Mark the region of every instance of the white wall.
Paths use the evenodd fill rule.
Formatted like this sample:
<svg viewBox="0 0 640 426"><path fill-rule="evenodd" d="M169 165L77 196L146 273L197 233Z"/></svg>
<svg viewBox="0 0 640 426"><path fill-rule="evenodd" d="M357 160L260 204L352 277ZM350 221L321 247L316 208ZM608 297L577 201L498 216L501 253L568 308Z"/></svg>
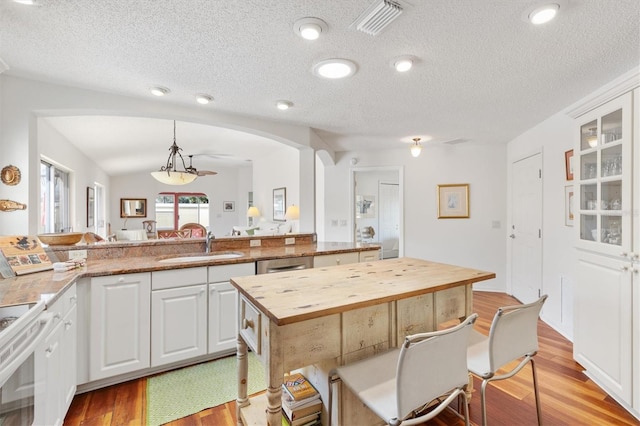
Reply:
<svg viewBox="0 0 640 426"><path fill-rule="evenodd" d="M273 219L273 189L280 188L286 188L286 205L287 207L293 204L299 206L302 214L303 206L300 205L300 190L301 186L300 177L300 152L295 149L285 147L259 160L253 162L254 177L253 181L254 195L254 205L259 209L261 216L257 222L266 220L270 223Z"/></svg>
<svg viewBox="0 0 640 426"><path fill-rule="evenodd" d="M579 133L577 123L568 115L574 113L574 108L595 107L607 100L611 93L617 93L630 85L639 85L636 68L605 85L525 132L510 142L507 147L507 172L510 177L512 163L533 153L541 152L543 165L543 202L542 287L543 292L549 295L541 315L544 321L571 340L573 336L573 288L577 286L575 266L577 261L577 255L574 246L574 228L565 225L565 203L564 198L565 186L572 185L572 181L566 181L564 152L573 149ZM507 256L507 265L511 264L510 241L508 239ZM508 194L507 204L511 204L511 198ZM511 188L509 184L507 190L509 195ZM506 291L512 290L509 285Z"/></svg>
<svg viewBox="0 0 640 426"><path fill-rule="evenodd" d="M93 228L87 228L87 213L86 208L87 187L94 187L95 182L104 186L105 192L108 196L110 188L109 181L109 176L90 159L80 151L45 121L40 119L37 123L38 129L38 149L41 155L70 171L70 200L71 204L70 223L75 232L84 232L93 231Z"/></svg>
<svg viewBox="0 0 640 426"><path fill-rule="evenodd" d="M0 224L0 236L21 233L36 233L38 221L39 185L38 117L50 116L108 115L152 117L183 120L235 129L270 138L292 147L301 148L310 146L312 135L308 127L298 126L244 116L221 113L212 108L171 104L151 97L136 98L31 80L0 74L0 157L4 164L13 164L22 170L22 182L16 186L0 185L0 199L10 199L27 204L27 211L3 212ZM307 192L313 193L313 179L306 179L301 182ZM120 195L112 190L109 197L119 199ZM310 158L304 162L313 168L313 162ZM263 197L270 196L272 188ZM293 190L299 194L299 187Z"/></svg>
<svg viewBox="0 0 640 426"><path fill-rule="evenodd" d="M147 198L147 218L130 218L126 220L126 229L143 229L142 220L155 220L155 198L161 192L177 192L204 193L209 197L210 221L208 228L217 236L230 235L233 226L246 224L246 209L248 193L251 189L251 167L226 168L216 167L217 175L198 177L192 184L181 186L166 185L157 181L147 172L127 175L115 176L111 178L110 221L112 232L124 228L125 219L120 218L120 198ZM224 212L222 206L223 201L235 201L235 212Z"/></svg>
<svg viewBox="0 0 640 426"><path fill-rule="evenodd" d="M351 203L349 187L350 161L353 156L359 159L356 167L404 166L404 252L405 256L461 265L496 272L496 279L477 284L476 288L485 290L504 291L506 287L505 275L506 265L505 241L506 237L506 147L502 145L478 145L469 144L425 146L420 157L416 158L411 157L408 147L394 150L336 153L336 165L324 165L325 204L323 225L325 234L319 236L319 240L330 241L352 241L353 220L350 216ZM470 219L437 219L437 184L470 183ZM500 229L491 228L495 221L499 222ZM331 226L336 220L339 226ZM341 227L344 220L347 225Z"/></svg>
<svg viewBox="0 0 640 426"><path fill-rule="evenodd" d="M507 173L510 178L513 162L538 152L542 153L543 173L543 195L542 216L543 228L542 251L542 291L549 295L542 314L543 320L570 339L572 335L573 313L572 285L575 275L574 266L573 228L565 225L565 206L564 202L565 186L573 183L566 181L564 152L573 148L575 125L572 119L562 112L553 116L519 136L508 144L507 157ZM507 265L511 263L511 241L507 241ZM507 191L508 205L512 204L510 179ZM507 290L511 292L510 279ZM507 274L511 272L508 267Z"/></svg>

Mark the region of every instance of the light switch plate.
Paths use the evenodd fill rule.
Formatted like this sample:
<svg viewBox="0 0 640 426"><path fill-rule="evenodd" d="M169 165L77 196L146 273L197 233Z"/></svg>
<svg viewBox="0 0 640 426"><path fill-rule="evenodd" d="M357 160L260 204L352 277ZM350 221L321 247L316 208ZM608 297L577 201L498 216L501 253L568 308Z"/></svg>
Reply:
<svg viewBox="0 0 640 426"><path fill-rule="evenodd" d="M70 261L72 259L86 259L87 257L87 250L72 250L68 252L69 257Z"/></svg>
<svg viewBox="0 0 640 426"><path fill-rule="evenodd" d="M259 240L250 240L250 247L257 247L261 246L261 240L257 239Z"/></svg>

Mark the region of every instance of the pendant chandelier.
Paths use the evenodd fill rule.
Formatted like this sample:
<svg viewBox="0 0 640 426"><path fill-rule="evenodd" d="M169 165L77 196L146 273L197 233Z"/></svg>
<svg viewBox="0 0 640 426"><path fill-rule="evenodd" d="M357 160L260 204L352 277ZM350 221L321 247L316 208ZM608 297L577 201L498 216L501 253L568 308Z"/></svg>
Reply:
<svg viewBox="0 0 640 426"><path fill-rule="evenodd" d="M173 143L169 149L170 153L167 160L166 165L162 166L159 171L151 172L151 175L157 180L162 183L170 185L183 185L193 182L198 176L197 170L191 166L187 167L183 158L180 152L182 149L176 145L176 123L174 119L174 134ZM178 169L177 160L177 156L182 164L182 170Z"/></svg>
<svg viewBox="0 0 640 426"><path fill-rule="evenodd" d="M410 148L411 153L413 157L417 157L421 154L422 147L420 143L421 138L413 138L414 143Z"/></svg>

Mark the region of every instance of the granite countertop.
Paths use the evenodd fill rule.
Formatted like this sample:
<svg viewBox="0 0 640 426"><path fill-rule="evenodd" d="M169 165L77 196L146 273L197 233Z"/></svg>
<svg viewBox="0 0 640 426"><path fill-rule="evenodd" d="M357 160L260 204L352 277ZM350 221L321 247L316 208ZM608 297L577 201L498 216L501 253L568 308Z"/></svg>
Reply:
<svg viewBox="0 0 640 426"><path fill-rule="evenodd" d="M187 268L253 262L260 260L331 254L359 251L378 250L380 246L373 244L361 244L334 242L319 242L314 244L296 245L280 247L259 247L247 249L236 249L212 252L212 254L233 252L244 254L240 257L227 259L206 260L183 263L161 263L157 261L168 258L195 255L204 255L204 253L181 253L172 255L150 256L124 257L113 259L89 260L84 267L69 271L63 272L44 271L11 278L0 279L0 307L30 303L46 300L48 305L54 302L60 293L80 278Z"/></svg>

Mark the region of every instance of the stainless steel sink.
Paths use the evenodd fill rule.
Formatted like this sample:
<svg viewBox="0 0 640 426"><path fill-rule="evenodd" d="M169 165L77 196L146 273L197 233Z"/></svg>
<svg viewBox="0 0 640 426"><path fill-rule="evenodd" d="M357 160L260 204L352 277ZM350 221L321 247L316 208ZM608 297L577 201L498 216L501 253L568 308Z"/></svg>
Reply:
<svg viewBox="0 0 640 426"><path fill-rule="evenodd" d="M183 256L164 259L157 261L160 263L183 263L205 261L216 260L229 259L236 258L244 256L244 253L231 252L229 253L220 253L204 254Z"/></svg>

